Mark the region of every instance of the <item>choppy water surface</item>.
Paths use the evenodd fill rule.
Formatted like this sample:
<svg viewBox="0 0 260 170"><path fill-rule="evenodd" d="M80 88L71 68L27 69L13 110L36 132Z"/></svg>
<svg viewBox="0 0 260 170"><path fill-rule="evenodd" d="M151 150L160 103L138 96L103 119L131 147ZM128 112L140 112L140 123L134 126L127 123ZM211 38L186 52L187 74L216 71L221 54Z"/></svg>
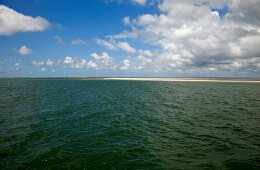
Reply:
<svg viewBox="0 0 260 170"><path fill-rule="evenodd" d="M119 169L260 169L260 85L252 83L164 82L118 81L63 79L0 79L0 169Z"/></svg>

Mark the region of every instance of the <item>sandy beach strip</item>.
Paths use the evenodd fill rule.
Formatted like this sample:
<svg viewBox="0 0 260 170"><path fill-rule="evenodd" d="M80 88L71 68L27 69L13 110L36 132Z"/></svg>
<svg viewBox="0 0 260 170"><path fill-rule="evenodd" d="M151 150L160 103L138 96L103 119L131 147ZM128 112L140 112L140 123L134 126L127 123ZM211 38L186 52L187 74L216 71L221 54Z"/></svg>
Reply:
<svg viewBox="0 0 260 170"><path fill-rule="evenodd" d="M102 78L105 80L120 80L137 81L160 81L177 82L224 82L241 83L260 83L260 79L254 78L150 78L128 77L130 78L124 77L112 77L108 78Z"/></svg>

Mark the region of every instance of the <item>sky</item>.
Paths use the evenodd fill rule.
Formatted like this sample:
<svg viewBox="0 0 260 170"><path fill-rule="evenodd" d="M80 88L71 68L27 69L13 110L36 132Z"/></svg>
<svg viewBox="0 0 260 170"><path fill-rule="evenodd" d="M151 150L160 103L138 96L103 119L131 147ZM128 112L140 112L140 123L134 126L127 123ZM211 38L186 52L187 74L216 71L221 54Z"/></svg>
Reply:
<svg viewBox="0 0 260 170"><path fill-rule="evenodd" d="M38 0L0 0L0 77L90 77L94 76L103 77L260 77L260 0L143 0Z"/></svg>

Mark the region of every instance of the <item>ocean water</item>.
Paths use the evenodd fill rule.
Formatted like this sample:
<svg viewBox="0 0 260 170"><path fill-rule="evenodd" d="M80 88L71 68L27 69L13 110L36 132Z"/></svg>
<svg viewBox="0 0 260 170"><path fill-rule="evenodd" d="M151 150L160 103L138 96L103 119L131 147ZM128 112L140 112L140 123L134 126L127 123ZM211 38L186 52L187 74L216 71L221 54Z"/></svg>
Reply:
<svg viewBox="0 0 260 170"><path fill-rule="evenodd" d="M0 79L0 169L146 169L260 169L260 84L254 83L223 83L201 82L161 82L91 80L75 79Z"/></svg>

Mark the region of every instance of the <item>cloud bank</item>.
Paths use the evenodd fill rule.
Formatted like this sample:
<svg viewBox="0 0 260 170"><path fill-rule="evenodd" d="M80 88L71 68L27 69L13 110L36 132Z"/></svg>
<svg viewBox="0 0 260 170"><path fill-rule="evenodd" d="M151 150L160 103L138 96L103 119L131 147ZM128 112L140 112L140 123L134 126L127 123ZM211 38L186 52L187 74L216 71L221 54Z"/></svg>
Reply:
<svg viewBox="0 0 260 170"><path fill-rule="evenodd" d="M148 59L149 66L146 61L146 67L141 67L144 62L141 58L139 54L135 56L128 57L124 59L122 69L125 70L130 70L130 62L132 65L132 69L145 69L145 71L183 73L207 73L211 74L242 73L260 73L260 0L249 0L245 1L239 0L189 0L185 1L179 0L165 0L158 5L161 14L143 14L136 18L132 19L128 17L123 18L124 24L130 26L130 31L126 30L118 34L109 36L109 41L102 40L109 45L114 43L110 42L126 41L133 39L138 40L139 42L153 46L153 56ZM224 7L228 9L226 13L223 12Z"/></svg>

